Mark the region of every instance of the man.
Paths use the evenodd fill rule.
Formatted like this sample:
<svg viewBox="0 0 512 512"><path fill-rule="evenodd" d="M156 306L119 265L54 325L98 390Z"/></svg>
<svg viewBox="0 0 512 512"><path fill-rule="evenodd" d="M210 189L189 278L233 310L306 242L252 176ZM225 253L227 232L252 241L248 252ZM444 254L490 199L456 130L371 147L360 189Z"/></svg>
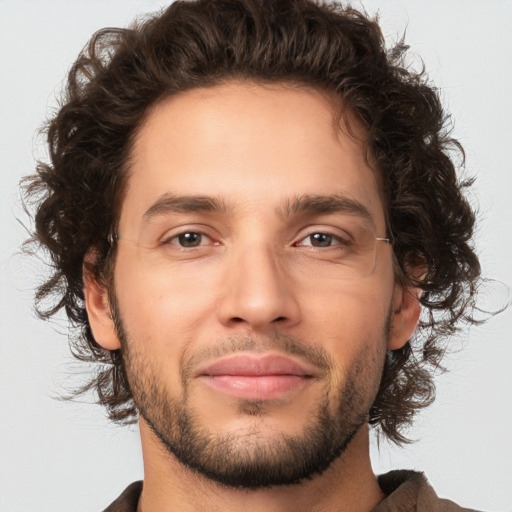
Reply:
<svg viewBox="0 0 512 512"><path fill-rule="evenodd" d="M44 191L36 216L36 237L52 253L56 274L39 290L38 299L59 298L47 317L64 307L71 320L82 328L82 337L76 340L81 357L103 363L91 385L114 421L139 420L145 464L145 485L135 484L107 510L459 510L453 503L438 498L420 473L393 473L375 478L369 461L368 430L371 424L399 443L416 410L429 404L434 394L430 368L439 365L441 336L456 332L459 320L469 320L480 267L470 244L475 219L462 193L448 150L458 146L445 132L444 115L434 90L419 76L403 69L403 45L386 53L378 25L354 10L302 1L204 1L173 4L165 13L131 30L98 33L70 73L67 101L49 126L51 160L27 186L29 195ZM425 314L415 333L422 306Z"/></svg>

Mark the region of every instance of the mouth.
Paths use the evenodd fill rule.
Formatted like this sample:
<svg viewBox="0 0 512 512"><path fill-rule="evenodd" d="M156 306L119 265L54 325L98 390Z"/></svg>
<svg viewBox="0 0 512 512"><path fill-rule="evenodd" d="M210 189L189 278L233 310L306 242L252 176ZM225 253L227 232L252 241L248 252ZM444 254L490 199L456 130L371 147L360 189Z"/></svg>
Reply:
<svg viewBox="0 0 512 512"><path fill-rule="evenodd" d="M310 382L316 375L315 369L308 366L289 357L277 354L260 354L244 353L226 357L201 367L197 372L196 377L215 390L239 399L252 400L270 400L282 397L290 393L298 391Z"/></svg>

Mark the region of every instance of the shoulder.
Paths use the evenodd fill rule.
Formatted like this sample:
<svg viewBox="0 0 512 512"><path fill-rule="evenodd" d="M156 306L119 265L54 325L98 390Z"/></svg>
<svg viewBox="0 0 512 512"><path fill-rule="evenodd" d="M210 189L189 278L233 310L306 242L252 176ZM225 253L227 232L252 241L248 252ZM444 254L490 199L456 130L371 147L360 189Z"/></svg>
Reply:
<svg viewBox="0 0 512 512"><path fill-rule="evenodd" d="M427 512L479 512L472 509L463 508L449 500L439 498L432 487L427 480L423 473L406 470L400 470L387 473L378 477L378 481L382 491L388 496L371 512L404 512L408 511Z"/></svg>
<svg viewBox="0 0 512 512"><path fill-rule="evenodd" d="M129 485L117 499L106 508L103 512L136 512L140 495L142 490L142 481L138 481Z"/></svg>

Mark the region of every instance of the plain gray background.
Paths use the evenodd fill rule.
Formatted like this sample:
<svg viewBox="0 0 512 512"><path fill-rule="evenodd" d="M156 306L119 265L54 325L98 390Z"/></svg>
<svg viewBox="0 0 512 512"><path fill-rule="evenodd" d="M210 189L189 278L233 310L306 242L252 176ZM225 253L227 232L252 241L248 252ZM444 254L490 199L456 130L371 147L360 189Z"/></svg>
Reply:
<svg viewBox="0 0 512 512"><path fill-rule="evenodd" d="M33 171L35 158L44 156L44 145L36 137L36 130L53 110L67 70L92 33L103 26L126 26L136 15L157 10L169 2L153 0L0 0L0 203L1 215L0 274L1 297L0 390L0 512L102 510L129 482L142 477L142 463L136 427L124 428L109 425L101 408L87 403L66 403L55 399L71 383L79 383L84 369L68 355L65 317L49 324L36 319L32 309L32 288L44 278L45 266L16 252L25 235L22 224L29 225L21 207L17 183L22 176ZM512 157L512 69L512 1L506 0L374 0L361 2L371 13L379 8L385 36L392 42L407 27L406 39L415 54L422 57L432 79L442 90L443 101L455 119L455 134L467 150L467 170L478 177L471 199L480 208L477 243L485 275L512 286ZM402 450L384 443L372 447L375 472L404 467L424 470L440 495L474 508L495 511L512 511L512 376L512 307L480 328L473 328L462 336L465 348L446 359L451 372L438 378L438 400L418 418L417 426L409 433L420 441Z"/></svg>

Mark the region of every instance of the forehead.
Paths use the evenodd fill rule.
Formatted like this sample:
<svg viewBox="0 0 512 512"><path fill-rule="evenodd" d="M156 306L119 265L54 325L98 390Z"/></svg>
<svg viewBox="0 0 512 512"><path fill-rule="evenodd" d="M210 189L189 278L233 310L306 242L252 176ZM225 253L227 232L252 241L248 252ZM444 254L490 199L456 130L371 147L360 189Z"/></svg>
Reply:
<svg viewBox="0 0 512 512"><path fill-rule="evenodd" d="M232 212L261 208L272 211L294 198L306 195L340 195L361 203L370 211L378 227L385 221L375 172L367 166L361 140L334 126L335 102L325 94L315 90L288 86L228 83L219 86L195 89L165 100L153 107L139 131L133 147L127 191L121 213L121 230L130 229L141 222L147 209L163 195L212 196L225 202Z"/></svg>

